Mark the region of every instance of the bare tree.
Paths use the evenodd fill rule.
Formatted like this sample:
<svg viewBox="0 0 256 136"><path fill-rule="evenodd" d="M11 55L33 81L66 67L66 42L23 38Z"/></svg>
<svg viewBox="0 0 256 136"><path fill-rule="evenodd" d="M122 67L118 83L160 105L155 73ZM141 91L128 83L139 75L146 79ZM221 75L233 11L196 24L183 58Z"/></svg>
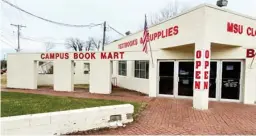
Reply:
<svg viewBox="0 0 256 136"><path fill-rule="evenodd" d="M69 38L67 39L65 44L68 49L71 49L75 51L82 51L84 46L85 46L85 42L84 42L81 40L77 38Z"/></svg>
<svg viewBox="0 0 256 136"><path fill-rule="evenodd" d="M88 51L96 51L94 50L99 51L101 49L103 41L102 43L102 40L98 40L98 38L89 37L87 42L86 43L85 50ZM110 44L109 39L109 38L110 37L106 36L105 40L105 44L106 46L109 42Z"/></svg>
<svg viewBox="0 0 256 136"><path fill-rule="evenodd" d="M158 12L159 13L156 13L150 16L150 20L149 25L152 25L157 24L164 21L169 19L170 18L175 16L180 13L186 9L187 9L184 3L183 2L181 7L181 3L179 3L175 0L174 3L171 3L169 4Z"/></svg>
<svg viewBox="0 0 256 136"><path fill-rule="evenodd" d="M89 37L87 42L86 43L85 49L86 48L85 50L88 51L93 51L97 50L98 52L100 50L101 40L96 40L95 38Z"/></svg>
<svg viewBox="0 0 256 136"><path fill-rule="evenodd" d="M45 51L47 52L54 48L55 46L56 45L50 42L46 42L48 43L45 43Z"/></svg>

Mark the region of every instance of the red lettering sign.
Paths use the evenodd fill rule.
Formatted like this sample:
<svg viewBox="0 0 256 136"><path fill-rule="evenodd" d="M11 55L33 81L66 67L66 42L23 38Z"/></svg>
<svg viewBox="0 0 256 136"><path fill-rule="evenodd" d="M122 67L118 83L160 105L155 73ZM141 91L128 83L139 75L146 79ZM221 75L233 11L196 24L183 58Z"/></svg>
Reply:
<svg viewBox="0 0 256 136"><path fill-rule="evenodd" d="M208 74L210 73L208 71L204 71L204 79L208 79L209 78Z"/></svg>
<svg viewBox="0 0 256 136"><path fill-rule="evenodd" d="M119 52L120 54L120 59L123 59L124 52Z"/></svg>
<svg viewBox="0 0 256 136"><path fill-rule="evenodd" d="M228 32L236 34L243 34L243 30L244 26L240 24L229 22L227 22L227 32ZM256 37L256 28L255 28L248 26L246 30L247 37L248 36Z"/></svg>
<svg viewBox="0 0 256 136"><path fill-rule="evenodd" d="M208 89L209 85L209 83L210 82L206 81L204 83L204 89Z"/></svg>
<svg viewBox="0 0 256 136"><path fill-rule="evenodd" d="M201 66L201 61L196 61L196 69L200 68L198 67Z"/></svg>
<svg viewBox="0 0 256 136"><path fill-rule="evenodd" d="M145 40L148 41L153 41L158 39L170 37L178 34L179 32L179 27L177 26L172 26L174 27L170 27L164 30L162 30L155 32L151 34L150 33L148 39ZM131 47L138 44L138 40L140 40L140 44L143 44L144 42L144 41L143 37L136 39L126 42L119 44L118 47L120 49Z"/></svg>
<svg viewBox="0 0 256 136"><path fill-rule="evenodd" d="M201 71L196 71L196 76L195 77L196 79L200 79L201 77L200 78Z"/></svg>
<svg viewBox="0 0 256 136"><path fill-rule="evenodd" d="M202 54L201 50L197 50L199 51L196 51L196 58L201 58Z"/></svg>
<svg viewBox="0 0 256 136"><path fill-rule="evenodd" d="M41 59L69 59L69 53L42 53L41 55Z"/></svg>
<svg viewBox="0 0 256 136"><path fill-rule="evenodd" d="M107 58L106 53L107 52L101 52L101 59L106 59Z"/></svg>
<svg viewBox="0 0 256 136"><path fill-rule="evenodd" d="M78 59L92 60L97 58L95 52L75 52L72 54L73 58L70 58L75 60ZM69 59L69 53L43 53L40 55L41 59ZM124 55L124 52L101 52L100 54L99 52L100 59L123 59Z"/></svg>
<svg viewBox="0 0 256 136"><path fill-rule="evenodd" d="M205 61L205 65L204 69L207 69L209 66L209 61Z"/></svg>
<svg viewBox="0 0 256 136"><path fill-rule="evenodd" d="M255 50L253 49L247 49L246 53L246 57L249 58L253 58L256 54Z"/></svg>
<svg viewBox="0 0 256 136"><path fill-rule="evenodd" d="M207 60L210 56L210 52L211 51L207 50L205 52L205 58L207 58Z"/></svg>
<svg viewBox="0 0 256 136"><path fill-rule="evenodd" d="M256 29L249 27L247 29L247 35L250 36L255 37L256 35Z"/></svg>
<svg viewBox="0 0 256 136"><path fill-rule="evenodd" d="M209 69L208 69L210 66L210 50L196 50L195 53L195 70L194 85L194 89L199 89L197 90L204 89L208 89L209 85ZM203 87L201 88L200 84L201 82L203 83ZM205 55L202 55L203 54Z"/></svg>
<svg viewBox="0 0 256 136"><path fill-rule="evenodd" d="M195 89L200 89L200 81L195 81Z"/></svg>
<svg viewBox="0 0 256 136"><path fill-rule="evenodd" d="M45 54L43 52L41 55L41 59L45 59Z"/></svg>
<svg viewBox="0 0 256 136"><path fill-rule="evenodd" d="M242 34L243 32L243 25L238 24L229 22L227 24L227 32L235 33L236 34L237 33Z"/></svg>
<svg viewBox="0 0 256 136"><path fill-rule="evenodd" d="M96 59L95 54L96 53L91 53L91 59Z"/></svg>
<svg viewBox="0 0 256 136"><path fill-rule="evenodd" d="M120 49L130 47L138 44L138 43L137 39L135 39L130 41L129 41L118 45L119 50Z"/></svg>

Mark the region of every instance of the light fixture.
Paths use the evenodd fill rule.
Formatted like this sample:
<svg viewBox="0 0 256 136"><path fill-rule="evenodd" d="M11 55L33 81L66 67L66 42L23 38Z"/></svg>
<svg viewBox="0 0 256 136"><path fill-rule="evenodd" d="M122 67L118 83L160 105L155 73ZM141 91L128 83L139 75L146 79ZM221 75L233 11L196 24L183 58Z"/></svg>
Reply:
<svg viewBox="0 0 256 136"><path fill-rule="evenodd" d="M227 6L228 2L228 0L218 0L216 4L216 5L220 7Z"/></svg>

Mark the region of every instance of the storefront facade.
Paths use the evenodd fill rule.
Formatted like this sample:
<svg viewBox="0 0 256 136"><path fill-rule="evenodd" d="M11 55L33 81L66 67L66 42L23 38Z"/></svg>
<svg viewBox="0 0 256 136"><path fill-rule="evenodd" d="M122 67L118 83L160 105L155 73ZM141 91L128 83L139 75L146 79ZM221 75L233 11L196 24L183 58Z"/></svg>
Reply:
<svg viewBox="0 0 256 136"><path fill-rule="evenodd" d="M23 53L17 54L8 54L7 87L37 89L36 80L36 61L46 60L50 60L54 61L54 90L59 91L73 91L74 70L73 61L88 61L90 64L90 70L89 81L91 93L98 93L107 94L111 93L111 82L115 85L147 94L151 97L164 97L187 98L193 99L193 107L200 110L208 109L208 100L241 102L247 104L254 104L256 100L256 60L254 61L256 50L256 19L249 17L213 6L207 5L201 5L192 9L166 21L149 28L151 50L147 54L142 51L143 46L142 43L143 31L138 32L122 38L105 46L105 52L69 53L55 53L47 55L47 53L39 53L27 54ZM16 68L22 65L26 65L26 69L22 71Z"/></svg>
<svg viewBox="0 0 256 136"><path fill-rule="evenodd" d="M256 101L256 65L253 59L256 47L256 19L249 17L213 6L207 5L201 5L191 10L162 23L149 28L150 37L150 41L153 57L153 65L149 52L147 60L139 56L133 61L113 61L113 77L118 86L145 93L152 97L165 97L186 98L205 97L199 102L203 103L208 95L209 100L242 102L252 104ZM142 47L141 39L143 33L142 31L126 37L107 46L105 50L110 51L142 52ZM201 56L196 56L198 51Z"/></svg>

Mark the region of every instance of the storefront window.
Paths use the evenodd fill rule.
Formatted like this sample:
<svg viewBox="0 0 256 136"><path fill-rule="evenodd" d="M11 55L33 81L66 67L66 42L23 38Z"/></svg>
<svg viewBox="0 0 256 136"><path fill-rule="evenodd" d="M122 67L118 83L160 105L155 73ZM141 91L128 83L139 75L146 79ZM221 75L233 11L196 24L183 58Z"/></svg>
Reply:
<svg viewBox="0 0 256 136"><path fill-rule="evenodd" d="M128 75L127 74L127 62L125 61L119 61L118 64L118 74L124 76Z"/></svg>
<svg viewBox="0 0 256 136"><path fill-rule="evenodd" d="M144 78L148 79L149 77L149 61L135 61L135 77L140 78Z"/></svg>

